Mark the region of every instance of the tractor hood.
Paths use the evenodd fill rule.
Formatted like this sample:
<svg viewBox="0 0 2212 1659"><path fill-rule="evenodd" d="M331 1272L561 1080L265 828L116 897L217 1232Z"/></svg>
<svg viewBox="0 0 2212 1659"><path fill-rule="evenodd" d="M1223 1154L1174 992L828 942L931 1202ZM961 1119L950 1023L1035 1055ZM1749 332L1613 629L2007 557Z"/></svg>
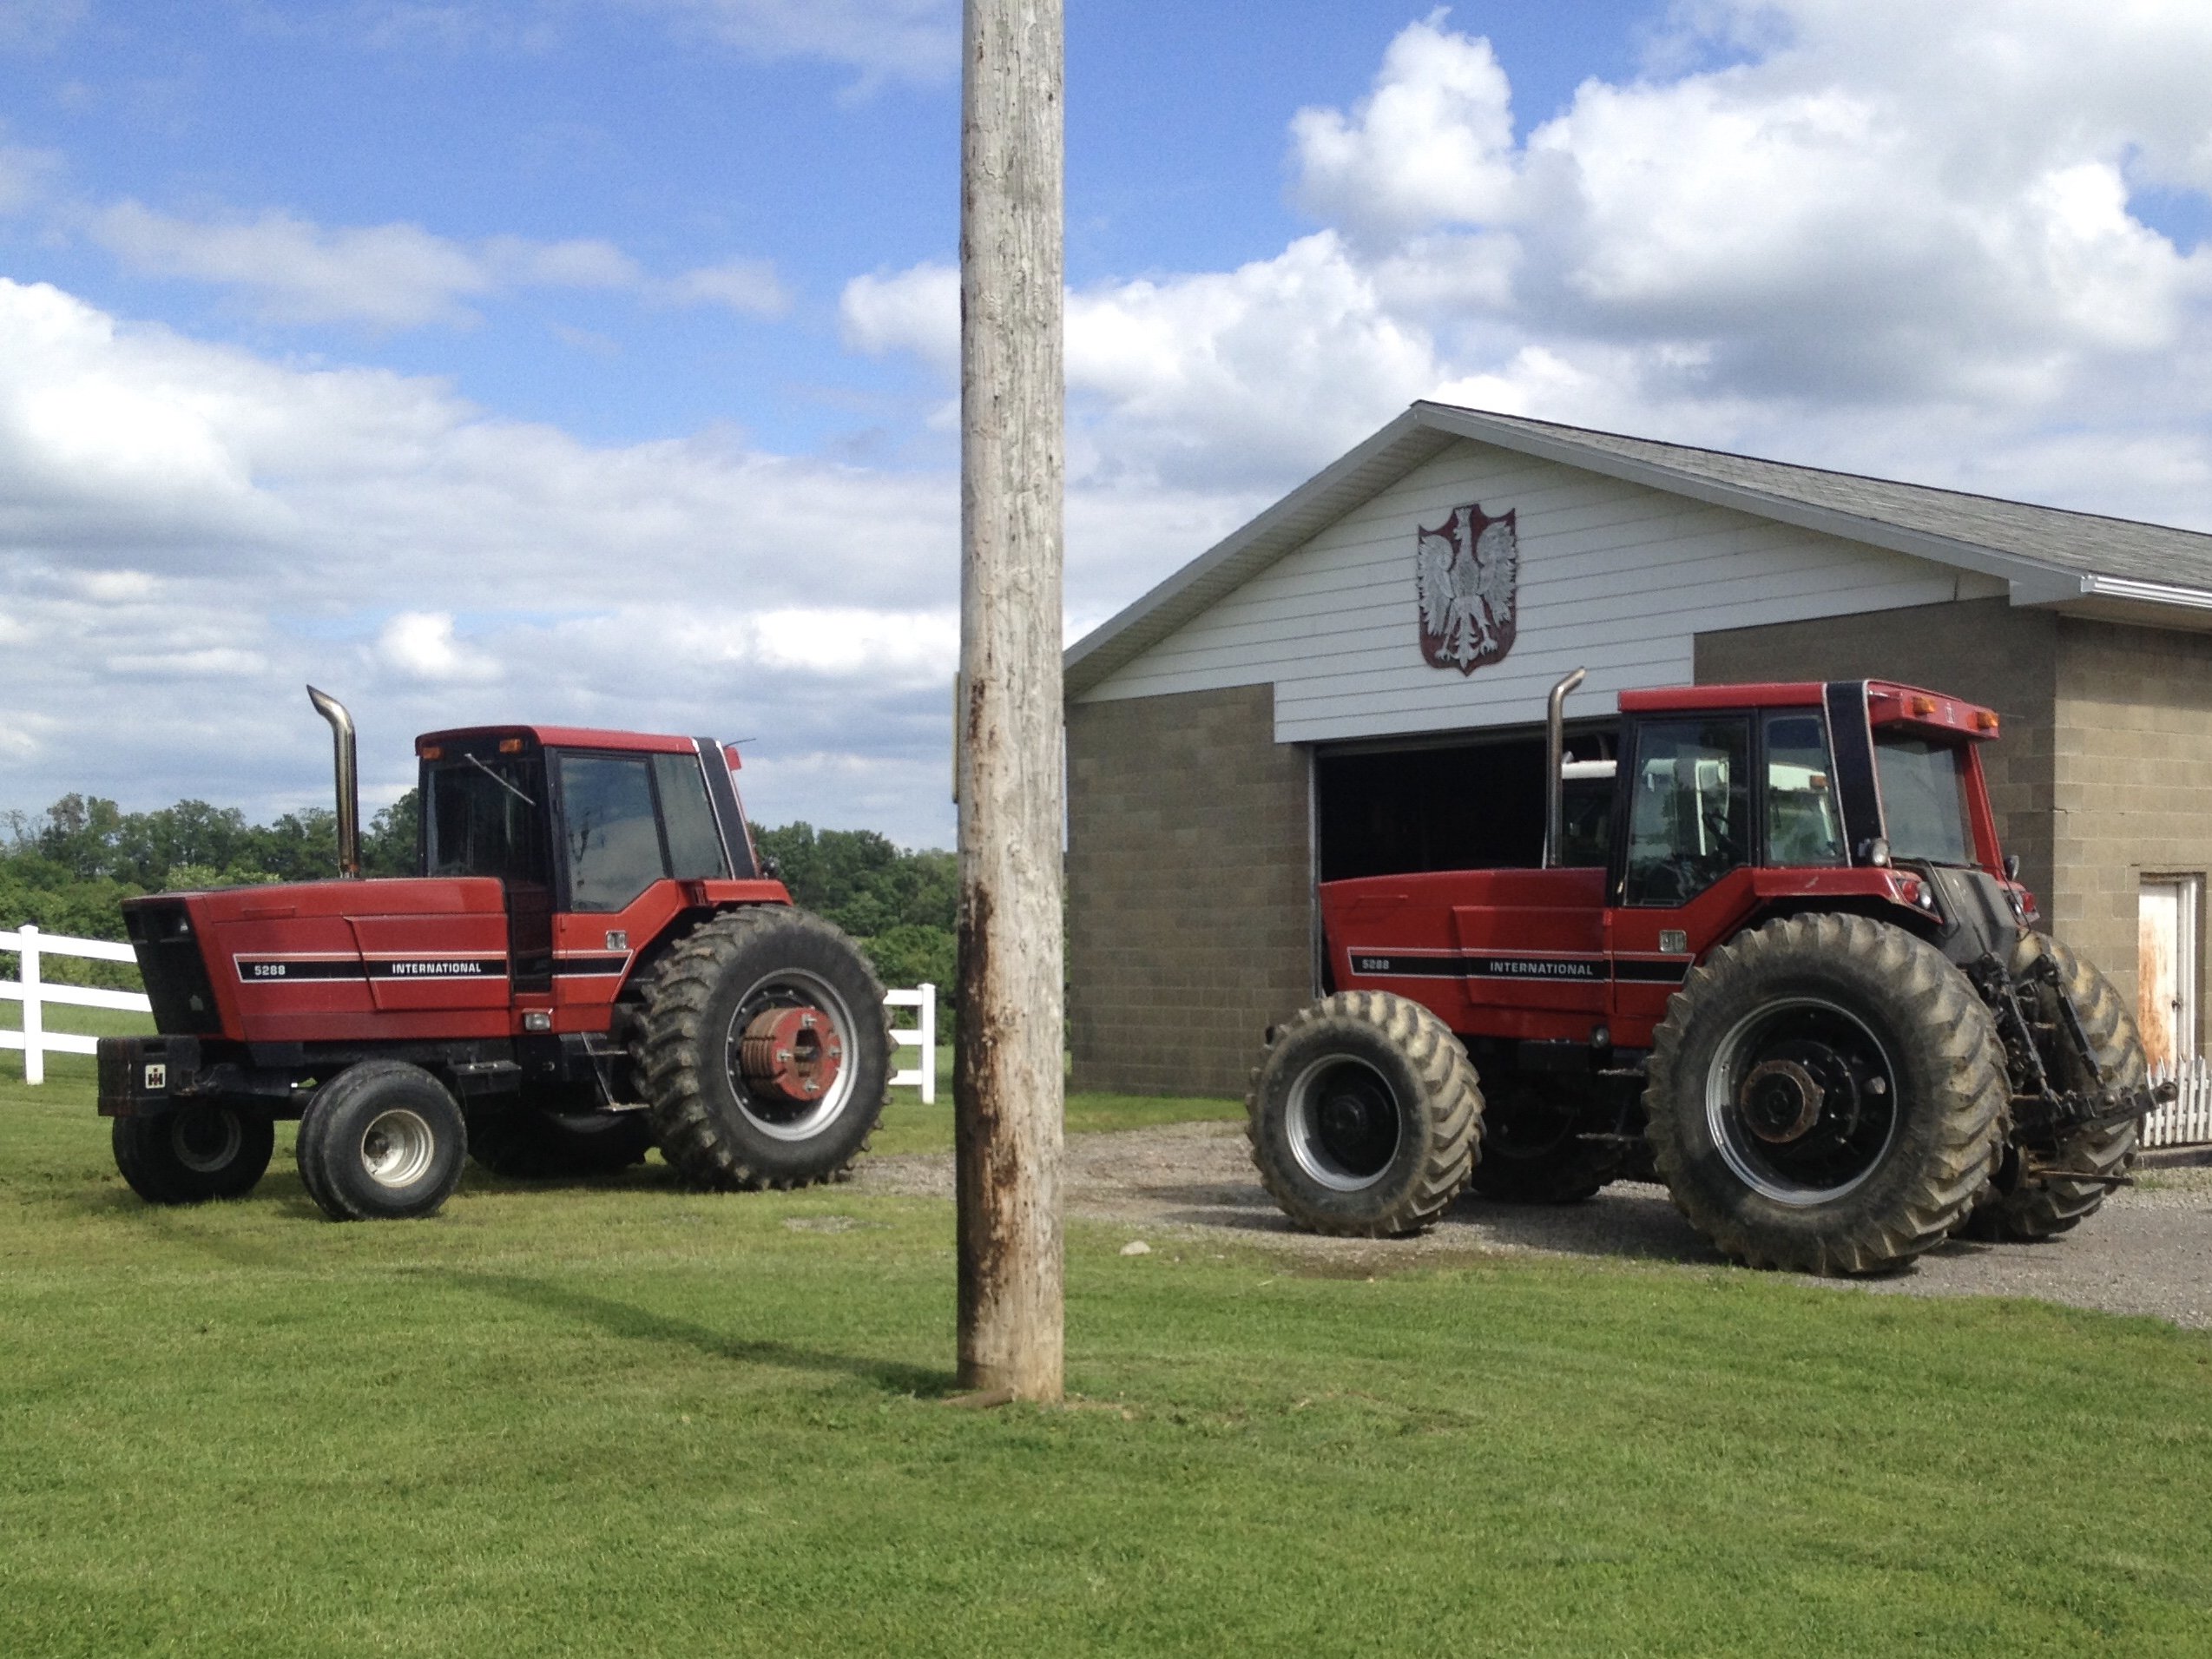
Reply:
<svg viewBox="0 0 2212 1659"><path fill-rule="evenodd" d="M148 897L124 901L124 918L161 1031L261 1043L504 1035L509 997L508 932L503 885L494 879L324 880Z"/></svg>

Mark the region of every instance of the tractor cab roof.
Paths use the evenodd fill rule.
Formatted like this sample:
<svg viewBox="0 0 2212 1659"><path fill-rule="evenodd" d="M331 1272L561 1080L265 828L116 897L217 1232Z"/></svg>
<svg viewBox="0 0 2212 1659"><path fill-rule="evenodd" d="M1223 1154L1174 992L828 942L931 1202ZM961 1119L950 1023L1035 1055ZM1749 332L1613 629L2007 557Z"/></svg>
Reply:
<svg viewBox="0 0 2212 1659"><path fill-rule="evenodd" d="M1998 735L2000 718L1993 710L1940 693L1884 681L1769 682L1628 690L1620 693L1618 707L1625 714L1821 706L1830 701L1832 692L1862 693L1871 725L1912 725L1983 741Z"/></svg>
<svg viewBox="0 0 2212 1659"><path fill-rule="evenodd" d="M510 741L525 748L576 748L651 753L696 753L699 740L690 737L553 726L520 725L448 729L423 734L416 740L417 754L433 759L426 751L448 747L495 747Z"/></svg>

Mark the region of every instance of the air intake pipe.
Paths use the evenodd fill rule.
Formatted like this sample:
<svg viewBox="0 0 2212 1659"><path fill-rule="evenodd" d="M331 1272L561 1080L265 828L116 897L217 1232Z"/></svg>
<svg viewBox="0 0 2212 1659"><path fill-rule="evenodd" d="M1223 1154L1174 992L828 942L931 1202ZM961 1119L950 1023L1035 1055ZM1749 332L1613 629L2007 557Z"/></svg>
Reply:
<svg viewBox="0 0 2212 1659"><path fill-rule="evenodd" d="M346 708L335 698L309 684L306 689L315 709L332 727L333 737L339 872L341 879L359 879L361 873L361 862L356 736L354 724Z"/></svg>
<svg viewBox="0 0 2212 1659"><path fill-rule="evenodd" d="M1557 683L1549 695L1546 720L1548 762L1546 809L1542 863L1545 869L1559 866L1564 830L1564 706L1566 697L1585 680L1586 670L1579 667Z"/></svg>

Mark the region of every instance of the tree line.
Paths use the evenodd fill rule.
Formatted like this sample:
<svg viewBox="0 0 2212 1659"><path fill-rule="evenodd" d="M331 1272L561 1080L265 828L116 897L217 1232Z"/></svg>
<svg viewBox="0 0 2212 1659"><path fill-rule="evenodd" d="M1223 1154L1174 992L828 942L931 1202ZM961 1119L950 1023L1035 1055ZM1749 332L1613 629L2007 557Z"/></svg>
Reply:
<svg viewBox="0 0 2212 1659"><path fill-rule="evenodd" d="M150 812L125 813L111 800L71 793L40 813L0 812L0 928L33 923L45 932L103 939L122 939L121 899L137 894L329 878L338 867L335 813L326 807L285 813L268 825L251 823L240 810L190 800ZM821 829L800 822L779 827L754 826L760 853L775 862L796 903L826 917L862 943L887 987L932 982L947 996L952 985L958 876L953 853L901 849L877 832ZM411 790L372 818L363 831L363 870L369 876L406 876L417 869L417 797ZM135 984L135 975L125 966L56 958L47 967L52 978Z"/></svg>

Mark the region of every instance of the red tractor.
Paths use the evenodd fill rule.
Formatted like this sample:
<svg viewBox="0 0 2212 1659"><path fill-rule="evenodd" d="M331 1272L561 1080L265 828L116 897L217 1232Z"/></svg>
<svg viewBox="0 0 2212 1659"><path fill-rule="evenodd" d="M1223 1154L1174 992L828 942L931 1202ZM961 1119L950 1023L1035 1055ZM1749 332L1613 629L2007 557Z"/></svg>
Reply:
<svg viewBox="0 0 2212 1659"><path fill-rule="evenodd" d="M1611 759L1567 760L1561 708L1580 671L1553 690L1544 867L1367 876L1320 885L1328 995L1273 1031L1248 1103L1253 1155L1267 1188L1295 1222L1316 1231L1366 1236L1412 1234L1433 1222L1467 1184L1494 1198L1560 1201L1585 1198L1616 1176L1657 1176L1689 1221L1727 1254L1754 1266L1844 1274L1894 1268L1957 1231L1991 1239L2038 1239L2071 1228L2124 1180L2142 1116L2172 1092L2149 1087L2142 1044L2123 1002L2096 968L2045 933L1998 839L1977 750L1998 734L1997 714L1942 695L1880 681L1718 686L1623 693Z"/></svg>
<svg viewBox="0 0 2212 1659"><path fill-rule="evenodd" d="M799 910L756 853L731 774L738 757L708 739L527 726L444 731L420 737L418 872L410 879L360 880L352 725L340 704L309 688L334 731L341 879L148 897L125 901L125 918L161 1035L100 1041L100 1101L121 1173L142 1198L165 1205L244 1195L267 1170L277 1119L298 1119L297 1162L307 1193L333 1219L398 1218L434 1212L453 1191L468 1155L502 1174L543 1175L621 1169L656 1145L683 1181L710 1188L789 1187L839 1177L863 1149L885 1102L891 1049L881 985L855 944L828 923Z"/></svg>

